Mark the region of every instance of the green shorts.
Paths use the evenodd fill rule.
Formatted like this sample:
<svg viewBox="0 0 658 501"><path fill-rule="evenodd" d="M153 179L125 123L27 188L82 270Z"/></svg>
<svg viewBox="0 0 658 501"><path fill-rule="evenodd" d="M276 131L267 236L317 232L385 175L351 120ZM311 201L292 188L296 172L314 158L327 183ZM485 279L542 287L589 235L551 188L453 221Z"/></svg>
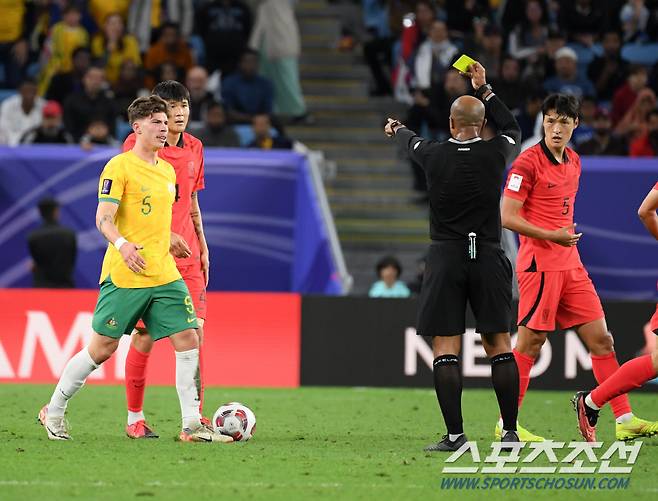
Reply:
<svg viewBox="0 0 658 501"><path fill-rule="evenodd" d="M188 329L198 327L195 310L185 282L181 279L160 286L145 288L118 288L108 277L101 285L97 304L93 315L92 326L94 331L102 335L114 338L119 338L125 334L130 334L141 317L151 337L157 340Z"/></svg>

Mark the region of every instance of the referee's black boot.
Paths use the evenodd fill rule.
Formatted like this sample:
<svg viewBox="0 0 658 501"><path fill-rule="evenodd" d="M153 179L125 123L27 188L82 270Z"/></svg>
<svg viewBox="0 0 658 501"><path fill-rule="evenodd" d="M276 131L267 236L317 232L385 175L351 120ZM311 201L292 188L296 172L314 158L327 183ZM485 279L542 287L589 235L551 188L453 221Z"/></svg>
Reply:
<svg viewBox="0 0 658 501"><path fill-rule="evenodd" d="M506 444L501 446L501 450L513 450L516 443L520 443L519 437L516 431L507 431L501 439L501 443Z"/></svg>
<svg viewBox="0 0 658 501"><path fill-rule="evenodd" d="M449 439L449 435L444 435L441 441L430 445L424 448L424 452L438 452L442 451L447 452L452 452L456 451L467 442L466 434L461 434L456 440L452 441Z"/></svg>

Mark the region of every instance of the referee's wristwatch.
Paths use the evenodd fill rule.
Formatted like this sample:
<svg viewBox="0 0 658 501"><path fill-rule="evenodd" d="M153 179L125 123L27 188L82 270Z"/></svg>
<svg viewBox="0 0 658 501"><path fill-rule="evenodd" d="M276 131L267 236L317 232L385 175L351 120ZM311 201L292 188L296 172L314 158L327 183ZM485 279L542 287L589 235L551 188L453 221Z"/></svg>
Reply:
<svg viewBox="0 0 658 501"><path fill-rule="evenodd" d="M481 86L475 91L475 95L478 99L482 99L484 94L488 91L493 92L492 86L488 83Z"/></svg>

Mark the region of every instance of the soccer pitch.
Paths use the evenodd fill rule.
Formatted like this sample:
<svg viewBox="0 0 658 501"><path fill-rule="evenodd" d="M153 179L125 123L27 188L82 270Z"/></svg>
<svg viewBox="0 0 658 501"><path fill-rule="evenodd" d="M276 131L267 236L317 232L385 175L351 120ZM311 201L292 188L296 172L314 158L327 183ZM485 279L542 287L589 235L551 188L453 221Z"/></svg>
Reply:
<svg viewBox="0 0 658 501"><path fill-rule="evenodd" d="M174 439L179 430L179 407L174 387L147 387L145 411L160 439L133 441L124 436L125 402L123 386L87 386L71 401L68 415L73 438L72 442L50 442L35 418L41 406L48 400L54 385L0 385L0 400L3 408L0 429L0 500L87 499L113 500L142 498L199 500L224 498L241 499L349 499L456 498L525 499L529 496L569 499L609 499L631 496L638 499L656 499L658 488L654 467L658 459L658 438L646 439L633 469L627 489L621 490L526 490L475 490L442 488L442 479L461 477L486 479L487 475L442 475L446 455L423 453L422 448L438 438L443 426L433 390L338 388L265 389L211 388L206 391L207 414L226 401L242 401L255 411L258 425L254 438L247 443L223 444L178 443ZM545 392L529 390L520 421L531 430L560 441L579 440L567 392ZM489 454L498 409L492 390L465 390L463 399L465 430L470 440L476 440L483 458ZM631 397L635 412L641 417L658 419L655 394L636 394ZM602 411L598 436L606 445L596 456L600 457L614 437L610 410ZM473 465L469 456L455 464ZM606 475L617 480L628 475ZM533 466L549 464L536 461Z"/></svg>

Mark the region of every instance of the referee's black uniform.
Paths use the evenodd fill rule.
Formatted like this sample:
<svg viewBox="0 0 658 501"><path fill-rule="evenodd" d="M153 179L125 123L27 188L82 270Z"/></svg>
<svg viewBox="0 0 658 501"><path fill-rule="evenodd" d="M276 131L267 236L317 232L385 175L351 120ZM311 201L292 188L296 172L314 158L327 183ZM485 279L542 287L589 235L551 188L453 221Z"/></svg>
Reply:
<svg viewBox="0 0 658 501"><path fill-rule="evenodd" d="M406 128L399 128L395 134L396 141L423 169L427 179L430 209L430 229L431 243L420 296L417 324L417 334L425 336L450 336L464 334L466 305L468 299L476 318L476 331L483 334L508 332L511 326L512 268L500 245L501 234L500 197L506 167L520 152L521 130L513 115L495 94L489 94L484 102L488 121L499 130L499 134L488 142L478 137L461 142L453 138L443 142L425 140Z"/></svg>

